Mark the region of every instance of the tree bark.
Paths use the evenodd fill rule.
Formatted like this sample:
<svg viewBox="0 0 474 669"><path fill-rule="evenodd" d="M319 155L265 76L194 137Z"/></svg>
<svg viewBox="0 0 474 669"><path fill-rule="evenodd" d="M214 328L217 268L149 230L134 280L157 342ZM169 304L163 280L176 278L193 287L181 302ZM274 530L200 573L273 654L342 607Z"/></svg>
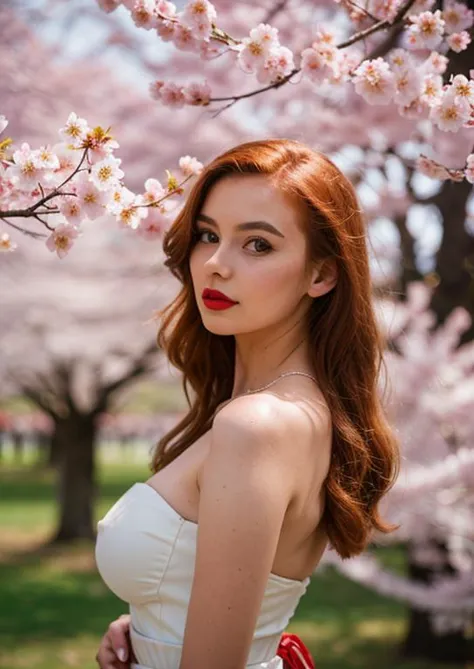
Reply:
<svg viewBox="0 0 474 669"><path fill-rule="evenodd" d="M463 666L472 658L472 647L468 639L461 630L457 631L452 631L442 634L436 631L431 617L427 612L411 608L409 614L409 628L401 650L402 656L408 658L419 658ZM409 567L408 574L410 579L425 584L430 584L434 579L435 574L432 568L418 564L411 554L411 549L408 545L408 561ZM445 545L441 543L433 541L432 545L438 552L445 557L444 564L439 567L436 572L437 576L454 574L456 570L450 563Z"/></svg>
<svg viewBox="0 0 474 669"><path fill-rule="evenodd" d="M61 459L61 444L57 436L57 432L55 429L45 445L47 457L46 458L46 466L53 469L58 469L60 465Z"/></svg>
<svg viewBox="0 0 474 669"><path fill-rule="evenodd" d="M57 441L60 451L58 485L58 507L60 511L59 525L56 534L51 541L55 542L69 541L77 539L93 539L95 535L93 511L96 492L94 454L97 431L96 419L95 415L72 412L66 418L56 419L53 437Z"/></svg>

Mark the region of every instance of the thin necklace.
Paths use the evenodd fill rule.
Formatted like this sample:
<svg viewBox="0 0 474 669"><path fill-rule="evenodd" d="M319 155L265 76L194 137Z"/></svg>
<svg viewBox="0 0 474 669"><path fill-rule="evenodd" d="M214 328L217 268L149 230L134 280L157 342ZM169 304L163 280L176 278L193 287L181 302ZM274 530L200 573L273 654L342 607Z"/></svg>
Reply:
<svg viewBox="0 0 474 669"><path fill-rule="evenodd" d="M307 377L311 379L316 383L318 383L315 377L305 372L297 371L289 371L280 375L267 384L259 388L245 391L245 392L228 399L219 404L216 408L214 414L224 406L230 402L238 397L262 391L268 388L282 378L293 375L299 375Z"/></svg>
<svg viewBox="0 0 474 669"><path fill-rule="evenodd" d="M295 375L301 375L310 378L317 383L317 381L315 377L307 373L299 371L290 371L280 375L273 380L267 384L259 388L252 390L247 390L244 394L249 394L258 392L262 391L266 389L275 383L280 379L288 376Z"/></svg>

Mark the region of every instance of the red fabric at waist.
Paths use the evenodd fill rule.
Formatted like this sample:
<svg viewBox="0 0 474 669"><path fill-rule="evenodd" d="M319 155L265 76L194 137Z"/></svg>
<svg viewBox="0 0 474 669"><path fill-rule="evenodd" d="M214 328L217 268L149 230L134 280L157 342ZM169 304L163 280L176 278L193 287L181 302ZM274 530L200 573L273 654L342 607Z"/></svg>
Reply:
<svg viewBox="0 0 474 669"><path fill-rule="evenodd" d="M315 669L315 665L308 649L302 641L297 635L288 633L283 633L277 650L277 655L283 659L284 665L284 669Z"/></svg>

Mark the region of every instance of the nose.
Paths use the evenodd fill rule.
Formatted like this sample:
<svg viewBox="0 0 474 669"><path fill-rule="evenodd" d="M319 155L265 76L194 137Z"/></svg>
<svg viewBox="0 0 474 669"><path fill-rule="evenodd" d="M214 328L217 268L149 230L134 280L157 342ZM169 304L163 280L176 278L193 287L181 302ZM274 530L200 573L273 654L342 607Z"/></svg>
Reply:
<svg viewBox="0 0 474 669"><path fill-rule="evenodd" d="M216 274L222 277L227 278L232 275L231 252L229 248L226 249L222 244L218 245L216 243L214 252L212 254L205 263L206 270L211 274Z"/></svg>

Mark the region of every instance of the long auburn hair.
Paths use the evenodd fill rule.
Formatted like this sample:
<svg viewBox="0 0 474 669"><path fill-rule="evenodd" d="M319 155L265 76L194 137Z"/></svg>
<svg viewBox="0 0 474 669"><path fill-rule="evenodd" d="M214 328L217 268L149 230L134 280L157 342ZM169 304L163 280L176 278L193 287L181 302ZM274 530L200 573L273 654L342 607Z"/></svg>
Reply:
<svg viewBox="0 0 474 669"><path fill-rule="evenodd" d="M370 540L374 529L387 534L395 528L386 524L379 515L378 502L395 481L399 464L398 444L384 414L380 400L378 379L382 363L383 343L373 308L365 225L352 184L327 157L296 141L284 139L271 139L245 143L229 150L212 161L200 174L183 208L164 237L165 264L182 285L179 295L159 314L162 318L157 343L166 353L171 363L183 373L183 386L189 409L181 421L158 442L151 463L153 472L159 471L182 453L211 427L215 410L219 404L232 395L236 341L233 336L222 336L211 333L203 325L194 295L188 259L196 241L195 221L211 188L218 180L229 175L266 174L275 187L304 203L307 214L304 224L308 242L309 257L313 260L336 259L338 275L337 284L330 292L312 300L307 322L313 369L331 413L333 430L331 462L325 483L326 501L322 520L330 544L343 559L361 553Z"/></svg>

